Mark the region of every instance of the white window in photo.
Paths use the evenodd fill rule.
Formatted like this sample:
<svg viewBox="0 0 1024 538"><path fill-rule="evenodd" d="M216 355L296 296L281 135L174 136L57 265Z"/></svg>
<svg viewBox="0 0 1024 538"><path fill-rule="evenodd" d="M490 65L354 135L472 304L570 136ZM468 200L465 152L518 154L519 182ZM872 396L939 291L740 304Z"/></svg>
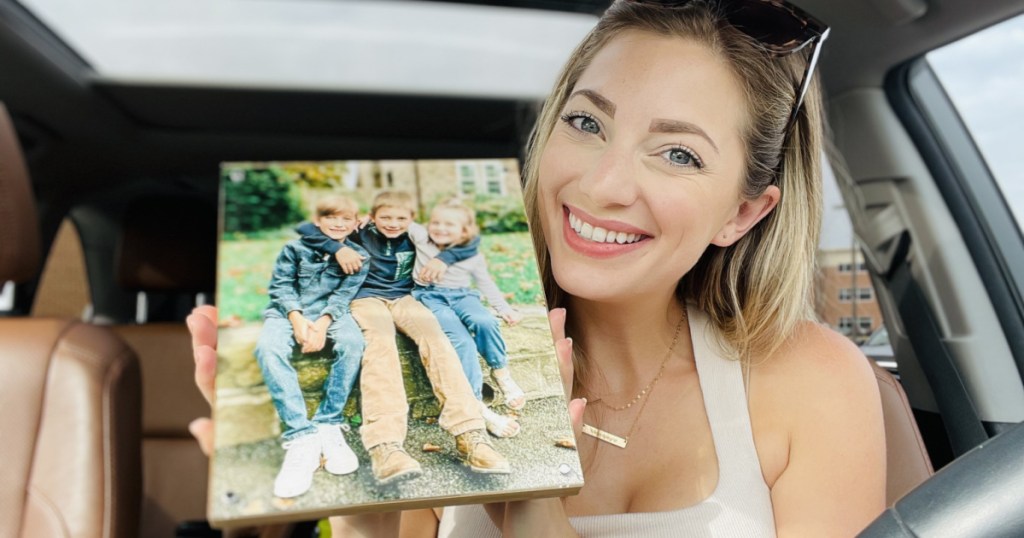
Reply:
<svg viewBox="0 0 1024 538"><path fill-rule="evenodd" d="M457 176L459 183L461 193L465 195L474 195L477 191L476 187L477 183L477 170L473 162L456 162Z"/></svg>
<svg viewBox="0 0 1024 538"><path fill-rule="evenodd" d="M868 287L864 288L857 288L857 299L860 301L869 301L873 299L873 288Z"/></svg>
<svg viewBox="0 0 1024 538"><path fill-rule="evenodd" d="M506 171L504 165L499 160L476 160L472 161L456 161L455 166L461 194L472 196L479 193L494 196L503 196L507 194L506 181Z"/></svg>
<svg viewBox="0 0 1024 538"><path fill-rule="evenodd" d="M840 302L850 302L853 296L853 292L851 288L839 288L839 298Z"/></svg>

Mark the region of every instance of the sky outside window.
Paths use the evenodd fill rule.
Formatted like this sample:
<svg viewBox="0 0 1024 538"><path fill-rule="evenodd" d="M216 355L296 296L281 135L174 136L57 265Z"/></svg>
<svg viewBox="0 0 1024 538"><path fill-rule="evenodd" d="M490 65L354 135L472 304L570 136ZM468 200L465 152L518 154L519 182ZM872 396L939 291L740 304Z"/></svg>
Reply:
<svg viewBox="0 0 1024 538"><path fill-rule="evenodd" d="M1024 219L1024 153L1021 149L1021 141L1024 136L1024 29L1024 16L1019 16L936 50L927 55L927 59L953 102L985 159L1017 221L1019 227Z"/></svg>

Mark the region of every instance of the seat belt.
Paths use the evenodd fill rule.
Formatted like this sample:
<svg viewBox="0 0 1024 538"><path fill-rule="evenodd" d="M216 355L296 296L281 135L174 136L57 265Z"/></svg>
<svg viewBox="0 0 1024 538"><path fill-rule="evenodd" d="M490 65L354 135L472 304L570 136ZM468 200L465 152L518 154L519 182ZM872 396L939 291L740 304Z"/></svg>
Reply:
<svg viewBox="0 0 1024 538"><path fill-rule="evenodd" d="M895 302L909 340L935 397L939 412L943 420L954 456L960 456L988 439L988 435L946 345L933 311L921 287L911 274L910 246L911 242L909 231L905 230L900 234L890 268L884 278Z"/></svg>

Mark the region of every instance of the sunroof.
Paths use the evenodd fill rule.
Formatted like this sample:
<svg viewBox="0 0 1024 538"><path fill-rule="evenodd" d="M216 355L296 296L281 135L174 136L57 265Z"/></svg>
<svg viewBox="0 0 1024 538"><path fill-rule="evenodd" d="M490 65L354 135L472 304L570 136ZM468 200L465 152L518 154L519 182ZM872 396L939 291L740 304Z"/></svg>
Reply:
<svg viewBox="0 0 1024 538"><path fill-rule="evenodd" d="M450 95L474 95L536 98L545 95L572 48L597 21L592 15L435 2L328 0L145 0L20 0L28 8L93 66L101 78L136 83L339 90Z"/></svg>

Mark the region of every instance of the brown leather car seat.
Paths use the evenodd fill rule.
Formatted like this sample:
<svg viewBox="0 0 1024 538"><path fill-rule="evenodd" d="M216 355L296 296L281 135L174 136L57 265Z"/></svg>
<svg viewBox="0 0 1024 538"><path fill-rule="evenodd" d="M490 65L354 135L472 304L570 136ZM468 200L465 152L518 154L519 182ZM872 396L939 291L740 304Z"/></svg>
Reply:
<svg viewBox="0 0 1024 538"><path fill-rule="evenodd" d="M882 403L887 445L887 489L886 496L887 506L891 506L908 492L931 476L934 471L907 398L900 384L893 375L869 359L878 382Z"/></svg>
<svg viewBox="0 0 1024 538"><path fill-rule="evenodd" d="M131 350L107 329L72 320L10 317L0 319L0 433L0 535L20 537L137 537L140 478L139 445L140 411L140 383L138 365ZM0 281L26 282L36 278L40 261L40 233L29 178L13 126L4 106L0 103Z"/></svg>
<svg viewBox="0 0 1024 538"><path fill-rule="evenodd" d="M209 415L211 410L195 386L190 336L184 321L115 326L111 327L135 350L141 363L143 386L143 498L139 536L173 536L177 526L183 522L206 520L208 461L187 429L190 420ZM192 197L172 195L135 199L125 210L116 266L118 283L124 290L152 294L180 294L194 296L198 293L213 291L215 276L217 224L216 209Z"/></svg>

